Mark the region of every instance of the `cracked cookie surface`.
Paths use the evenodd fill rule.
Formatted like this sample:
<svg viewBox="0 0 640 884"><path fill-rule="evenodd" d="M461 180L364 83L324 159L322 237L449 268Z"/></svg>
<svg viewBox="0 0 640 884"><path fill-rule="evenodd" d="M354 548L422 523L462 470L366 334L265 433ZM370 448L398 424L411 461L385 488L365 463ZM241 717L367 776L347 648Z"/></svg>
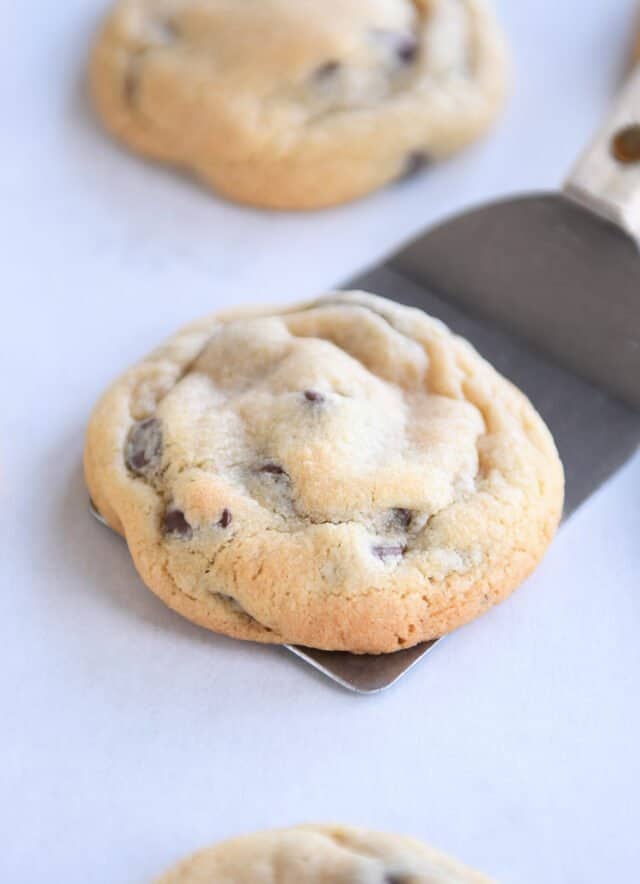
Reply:
<svg viewBox="0 0 640 884"><path fill-rule="evenodd" d="M361 828L332 825L309 825L261 833L233 839L194 854L158 880L156 884L272 884L492 884L489 878L413 838L377 832Z"/></svg>
<svg viewBox="0 0 640 884"><path fill-rule="evenodd" d="M311 208L347 201L415 171L428 161L448 155L483 133L503 104L506 78L505 52L500 32L484 0L324 0L267 0L239 3L235 0L122 0L109 15L95 45L91 67L91 84L96 105L109 130L147 156L190 169L219 192L237 201L278 208Z"/></svg>
<svg viewBox="0 0 640 884"><path fill-rule="evenodd" d="M425 313L361 292L336 292L306 304L222 313L185 328L118 380L99 402L91 418L85 452L86 476L92 499L113 528L124 534L142 580L172 607L198 624L240 638L358 652L389 652L440 636L467 622L509 594L538 563L558 524L563 500L563 471L550 433L528 400L460 338Z"/></svg>

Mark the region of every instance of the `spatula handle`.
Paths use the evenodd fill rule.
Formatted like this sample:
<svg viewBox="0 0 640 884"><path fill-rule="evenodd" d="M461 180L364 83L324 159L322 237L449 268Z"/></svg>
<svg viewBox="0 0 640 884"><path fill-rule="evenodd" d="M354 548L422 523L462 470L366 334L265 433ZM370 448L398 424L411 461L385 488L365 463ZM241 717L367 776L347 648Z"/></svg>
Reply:
<svg viewBox="0 0 640 884"><path fill-rule="evenodd" d="M640 240L640 66L632 74L608 118L589 146L575 164L564 186L565 193L586 207L618 225L635 238Z"/></svg>

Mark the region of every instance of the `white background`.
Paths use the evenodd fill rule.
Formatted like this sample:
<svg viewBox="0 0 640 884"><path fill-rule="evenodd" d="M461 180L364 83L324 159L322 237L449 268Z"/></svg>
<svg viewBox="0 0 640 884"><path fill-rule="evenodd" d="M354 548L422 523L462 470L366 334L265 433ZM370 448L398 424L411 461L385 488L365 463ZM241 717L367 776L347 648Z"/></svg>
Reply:
<svg viewBox="0 0 640 884"><path fill-rule="evenodd" d="M639 688L640 458L634 460L565 526L537 574L505 604L453 636L392 691L364 699L335 688L281 650L250 646L208 634L173 615L139 583L123 543L88 517L80 467L83 429L93 402L108 381L182 322L228 304L308 296L340 281L439 216L491 195L552 186L559 182L621 81L632 38L632 0L503 1L498 4L515 52L515 87L509 109L494 137L446 166L348 207L308 215L264 213L222 203L183 176L145 164L110 142L97 127L84 94L85 53L101 10L101 2L41 0L5 8L1 118L3 451L1 525L1 585L0 880L13 883L145 882L183 854L206 843L244 831L305 821L338 820L414 833L510 884L578 884L635 880L640 866L640 741Z"/></svg>

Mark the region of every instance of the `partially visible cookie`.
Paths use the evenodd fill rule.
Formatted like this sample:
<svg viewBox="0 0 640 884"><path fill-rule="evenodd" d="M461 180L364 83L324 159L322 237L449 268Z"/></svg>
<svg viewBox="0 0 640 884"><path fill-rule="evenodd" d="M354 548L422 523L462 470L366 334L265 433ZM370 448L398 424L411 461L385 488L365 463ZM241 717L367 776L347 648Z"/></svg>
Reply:
<svg viewBox="0 0 640 884"><path fill-rule="evenodd" d="M239 638L356 652L385 653L443 635L479 615L511 593L539 562L558 524L563 501L563 472L552 438L530 402L465 342L427 314L365 293L336 292L310 303L212 316L180 332L116 382L98 404L91 419L85 449L86 478L92 499L113 528L124 534L142 580L170 606L199 625Z"/></svg>
<svg viewBox="0 0 640 884"><path fill-rule="evenodd" d="M376 832L362 828L325 825L308 825L256 834L231 840L199 852L184 861L157 881L156 884L491 884L490 879L413 838Z"/></svg>
<svg viewBox="0 0 640 884"><path fill-rule="evenodd" d="M235 0L121 0L107 19L92 54L91 83L96 105L108 128L131 147L151 157L193 170L216 190L234 200L266 207L311 208L348 201L412 172L425 163L448 155L483 133L503 104L506 78L505 50L499 28L485 0L276 0L248 3Z"/></svg>

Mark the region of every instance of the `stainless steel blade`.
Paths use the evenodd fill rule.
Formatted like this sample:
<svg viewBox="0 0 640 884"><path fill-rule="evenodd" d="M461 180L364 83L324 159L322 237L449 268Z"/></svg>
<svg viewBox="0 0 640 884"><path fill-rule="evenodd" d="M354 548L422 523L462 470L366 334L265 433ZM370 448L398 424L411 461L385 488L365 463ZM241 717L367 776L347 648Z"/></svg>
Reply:
<svg viewBox="0 0 640 884"><path fill-rule="evenodd" d="M343 687L360 694L369 694L376 693L390 686L405 674L436 645L438 641L432 641L389 654L377 655L359 655L343 652L325 651L298 646L288 645L287 649L326 676Z"/></svg>
<svg viewBox="0 0 640 884"><path fill-rule="evenodd" d="M640 410L640 257L636 243L621 230L559 193L526 196L489 204L453 218L428 232L391 258L388 263L395 271L475 315L489 320L533 345L539 352Z"/></svg>
<svg viewBox="0 0 640 884"><path fill-rule="evenodd" d="M634 243L617 229L558 195L527 197L489 205L456 218L432 230L380 265L350 281L346 287L364 289L427 311L469 340L493 365L528 394L551 429L566 468L565 519L635 452L640 442L640 258ZM362 691L363 677L378 690L394 682L436 645L433 641L411 649L379 657L329 653L312 649L293 649L310 663L343 685Z"/></svg>

